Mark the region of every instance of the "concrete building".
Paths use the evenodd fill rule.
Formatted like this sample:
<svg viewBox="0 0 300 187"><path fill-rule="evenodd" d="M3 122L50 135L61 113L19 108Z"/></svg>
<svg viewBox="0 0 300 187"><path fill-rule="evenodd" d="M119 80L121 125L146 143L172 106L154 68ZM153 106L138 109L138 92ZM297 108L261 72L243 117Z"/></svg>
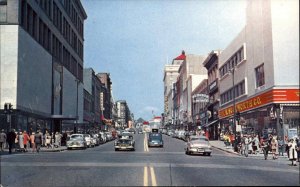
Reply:
<svg viewBox="0 0 300 187"><path fill-rule="evenodd" d="M173 103L172 87L173 83L177 80L179 65L175 64L173 66L173 64L171 65L165 65L164 74L164 80L163 78L164 86L164 119L163 123L164 125L171 124L172 122Z"/></svg>
<svg viewBox="0 0 300 187"><path fill-rule="evenodd" d="M192 101L192 108L193 130L200 129L201 129L201 126L205 125L207 122L207 109L207 104L209 100L208 91L208 79L203 79L199 85L193 90L191 95Z"/></svg>
<svg viewBox="0 0 300 187"><path fill-rule="evenodd" d="M255 0L247 2L246 21L246 26L224 51L219 55L220 91L220 106L219 117L226 130L235 131L242 131L242 133L249 133L254 132L266 137L269 134L275 134L282 137L288 135L288 131L293 128L298 129L299 136L299 51L299 1L294 0L288 1L279 0L275 1L267 0ZM235 125L232 119L240 116L239 124Z"/></svg>
<svg viewBox="0 0 300 187"><path fill-rule="evenodd" d="M101 97L101 92L103 92L102 85L101 81L99 80L94 71L92 68L85 68L84 71L84 113L83 115L84 125L79 128L84 129L84 131L96 131L104 128L103 123L101 119L101 110L100 110L103 103L103 102L100 97Z"/></svg>
<svg viewBox="0 0 300 187"><path fill-rule="evenodd" d="M179 98L176 99L179 101L179 108L178 113L180 128L183 129L188 129L188 126L193 124L189 123L188 119L191 119L191 98L192 88L190 87L196 87L203 79L207 78L207 71L202 65L203 61L205 60L205 56L204 56L189 54L190 55L186 55L186 59L182 62L178 71L179 73L178 78L178 82L179 90L177 90L177 95L178 93ZM198 80L191 86L193 81L189 81L191 82L190 84L188 80L192 77L189 76L193 74L198 75Z"/></svg>
<svg viewBox="0 0 300 187"><path fill-rule="evenodd" d="M23 130L34 131L38 129L54 131L61 131L64 127L64 125L73 124L72 128L83 122L83 40L84 22L87 16L79 0L68 1L62 0L32 1L34 0L2 0L0 6L0 108L3 109L5 103L9 103L13 105L11 120L7 121L6 115L1 109L0 128L8 130L12 128Z"/></svg>
<svg viewBox="0 0 300 187"><path fill-rule="evenodd" d="M204 125L205 128L208 132L209 138L213 140L217 140L221 131L218 114L219 108L220 95L219 92L219 73L218 58L221 51L215 51L211 51L208 56L203 63L203 66L207 69L208 73L208 97L209 97L207 105L207 112L206 116L207 120L205 124Z"/></svg>
<svg viewBox="0 0 300 187"><path fill-rule="evenodd" d="M116 128L119 128L124 129L129 127L129 121L131 121L131 116L130 116L131 114L128 106L126 101L124 100L120 100L116 102L117 110L117 124Z"/></svg>
<svg viewBox="0 0 300 187"><path fill-rule="evenodd" d="M175 118L176 118L174 110L177 110L177 106L175 109L174 106L174 90L174 84L177 82L178 72L180 65L185 59L185 51L182 51L181 55L180 55L173 59L171 64L167 65L165 65L163 83L164 81L164 109L163 122L163 126L170 128L170 125L174 125L175 123Z"/></svg>

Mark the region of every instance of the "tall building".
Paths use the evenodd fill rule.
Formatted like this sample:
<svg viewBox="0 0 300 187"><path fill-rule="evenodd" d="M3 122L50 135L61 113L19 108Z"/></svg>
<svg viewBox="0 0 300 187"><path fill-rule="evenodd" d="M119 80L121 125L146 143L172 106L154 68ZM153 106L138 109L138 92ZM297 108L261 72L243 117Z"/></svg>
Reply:
<svg viewBox="0 0 300 187"><path fill-rule="evenodd" d="M299 44L299 1L295 0L287 1L280 0L276 1L268 0L249 0L247 4L246 17L246 26L224 51L219 56L220 90L220 106L219 117L225 129L245 133L251 133L253 132L265 137L269 134L275 134L282 137L288 135L289 129L297 129L299 136L300 127L299 123L300 119L299 114ZM240 119L233 124L233 118Z"/></svg>
<svg viewBox="0 0 300 187"><path fill-rule="evenodd" d="M179 110L177 110L179 119L180 128L183 129L188 129L192 122L191 119L192 119L191 114L192 107L191 106L192 101L191 100L191 96L192 92L196 87L202 80L207 78L207 71L203 66L202 64L205 59L205 56L198 55L188 54L183 62L182 62L178 71L179 74L177 79L178 83L178 88L177 93L179 98L176 99L179 101Z"/></svg>
<svg viewBox="0 0 300 187"><path fill-rule="evenodd" d="M173 87L174 83L176 83L178 75L178 71L181 63L185 60L186 56L185 55L185 51L182 51L181 55L180 55L172 60L172 64L165 65L164 72L164 76L163 80L164 84L164 107L163 122L162 120L163 126L164 126L168 127L173 124L175 123L174 104L173 100L174 96L174 91Z"/></svg>
<svg viewBox="0 0 300 187"><path fill-rule="evenodd" d="M130 116L131 114L128 106L126 101L124 100L118 100L117 102L116 100L117 110L117 124L119 124L115 127L124 129L129 127L129 121L131 120L131 116Z"/></svg>
<svg viewBox="0 0 300 187"><path fill-rule="evenodd" d="M38 129L54 131L61 131L66 123L75 125L83 122L83 60L84 22L87 17L86 13L79 0L49 0L45 1L39 0L2 0L0 4L0 67L1 71L0 80L0 108L3 109L4 103L10 103L13 107L11 118L13 118L8 122L5 115L1 115L0 128L8 130L12 128L23 130L34 131ZM2 109L1 114L5 113Z"/></svg>
<svg viewBox="0 0 300 187"><path fill-rule="evenodd" d="M101 120L101 107L103 103L101 99L101 94L102 90L101 88L102 84L101 82L96 75L93 69L91 68L84 68L84 103L83 108L84 106L84 111L83 115L84 125L80 126L85 131L90 130L88 131L100 130L103 124Z"/></svg>
<svg viewBox="0 0 300 187"><path fill-rule="evenodd" d="M218 61L219 55L222 51L211 51L208 56L203 63L203 66L207 69L208 73L208 96L207 111L206 115L207 121L205 125L204 126L208 132L209 136L210 139L217 140L220 132L221 127L219 121L218 115L219 107L220 96L219 91L219 70Z"/></svg>

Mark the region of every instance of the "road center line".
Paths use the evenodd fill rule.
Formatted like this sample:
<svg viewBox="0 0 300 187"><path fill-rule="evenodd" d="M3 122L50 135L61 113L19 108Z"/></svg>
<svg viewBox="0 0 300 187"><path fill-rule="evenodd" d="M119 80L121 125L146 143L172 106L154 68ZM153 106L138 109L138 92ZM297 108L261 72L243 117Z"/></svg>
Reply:
<svg viewBox="0 0 300 187"><path fill-rule="evenodd" d="M145 166L144 169L144 186L148 186L148 172L147 168L149 167Z"/></svg>
<svg viewBox="0 0 300 187"><path fill-rule="evenodd" d="M157 186L156 178L155 173L153 167L150 167L150 172L151 176L152 186Z"/></svg>

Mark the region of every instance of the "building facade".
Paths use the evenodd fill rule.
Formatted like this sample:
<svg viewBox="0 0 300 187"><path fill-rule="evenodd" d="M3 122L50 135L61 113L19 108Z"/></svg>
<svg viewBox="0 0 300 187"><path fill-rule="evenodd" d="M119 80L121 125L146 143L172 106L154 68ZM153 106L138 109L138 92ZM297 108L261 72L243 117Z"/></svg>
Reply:
<svg viewBox="0 0 300 187"><path fill-rule="evenodd" d="M256 0L254 1L248 1L246 14L246 26L225 50L219 55L220 91L220 106L219 117L225 129L240 131L243 133L256 133L262 136L267 137L269 133L283 137L288 135L289 129L297 129L299 134L299 49L299 29L294 29L299 27L299 1L286 1ZM232 118L239 119L234 123Z"/></svg>
<svg viewBox="0 0 300 187"><path fill-rule="evenodd" d="M220 94L219 93L219 73L218 58L221 51L212 51L208 56L203 63L203 66L207 69L208 73L208 93L207 114L207 122L204 126L208 132L209 138L213 140L215 140L219 139L219 135L221 131L221 127L219 121L218 113L219 109Z"/></svg>
<svg viewBox="0 0 300 187"><path fill-rule="evenodd" d="M1 128L8 130L14 128L20 130L36 131L37 129L55 131L62 131L64 125L83 123L83 40L84 20L88 17L79 0L70 1L58 0L39 1L19 0L9 0L7 1L1 1L0 8L0 67L1 71L0 80L0 108L3 109L5 103L9 103L13 105L12 114L8 114L12 118L7 122L7 115L1 110Z"/></svg>

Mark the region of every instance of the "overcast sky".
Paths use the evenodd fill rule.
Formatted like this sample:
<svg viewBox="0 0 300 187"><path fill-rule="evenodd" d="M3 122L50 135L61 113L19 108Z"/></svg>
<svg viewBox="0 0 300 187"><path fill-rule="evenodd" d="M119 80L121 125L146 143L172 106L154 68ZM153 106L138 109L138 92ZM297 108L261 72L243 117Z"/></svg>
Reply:
<svg viewBox="0 0 300 187"><path fill-rule="evenodd" d="M245 25L245 16L246 4L245 0L125 0L82 0L82 2L88 17L85 22L84 35L84 68L92 67L96 73L103 72L110 72L112 84L114 101L125 99L136 120L140 117L149 121L152 117L152 110L156 116L163 114L164 102L163 77L164 65L171 63L173 59L180 55L182 50L185 50L186 54L192 54L205 55L213 50L226 48L229 44Z"/></svg>

